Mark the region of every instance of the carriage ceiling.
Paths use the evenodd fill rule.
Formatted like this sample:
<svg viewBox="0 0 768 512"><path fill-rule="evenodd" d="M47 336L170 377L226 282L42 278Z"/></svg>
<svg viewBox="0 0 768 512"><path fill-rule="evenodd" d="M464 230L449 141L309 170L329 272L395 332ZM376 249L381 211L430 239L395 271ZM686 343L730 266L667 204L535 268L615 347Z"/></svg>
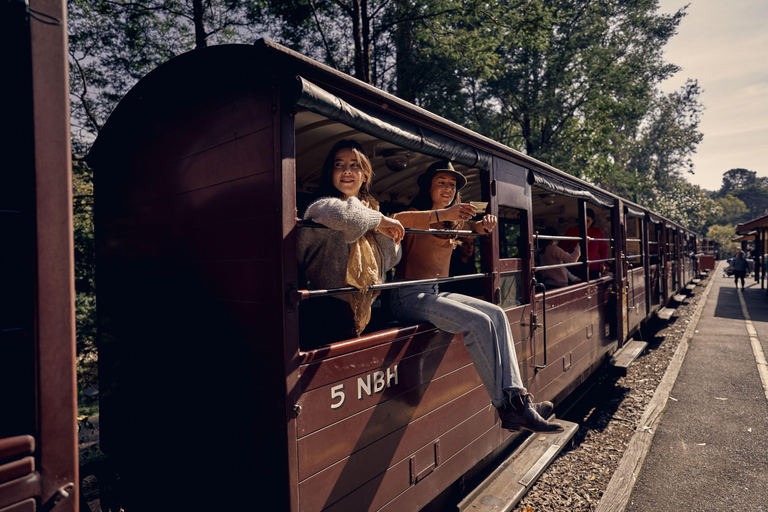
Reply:
<svg viewBox="0 0 768 512"><path fill-rule="evenodd" d="M382 140L351 127L307 110L298 110L295 120L297 192L313 193L319 184L323 163L332 146L340 139L354 139L362 145L373 166L374 175L372 190L379 201L408 205L418 192L417 177L435 162L436 158L412 151ZM550 191L533 186L532 191L532 206L536 217L548 219L565 217L574 219L578 216L577 199L554 194ZM462 201L480 201L482 196L478 169L454 163L455 168L467 177L468 183L462 191ZM609 212L591 204L605 223L609 221Z"/></svg>
<svg viewBox="0 0 768 512"><path fill-rule="evenodd" d="M408 205L418 192L417 177L438 159L402 148L369 135L345 125L308 111L298 111L295 122L297 181L297 191L302 192L313 192L318 186L322 170L322 164L333 145L340 139L354 139L362 145L373 166L374 175L372 187L375 196L381 201L390 201ZM467 177L468 183L462 191L462 199L467 200L481 200L481 190L478 169L455 164L455 168Z"/></svg>

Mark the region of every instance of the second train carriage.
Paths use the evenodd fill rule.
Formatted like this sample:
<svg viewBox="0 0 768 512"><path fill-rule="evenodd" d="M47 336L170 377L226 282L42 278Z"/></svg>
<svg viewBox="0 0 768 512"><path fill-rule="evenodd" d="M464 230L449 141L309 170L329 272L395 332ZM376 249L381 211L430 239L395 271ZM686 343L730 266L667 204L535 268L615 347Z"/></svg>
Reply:
<svg viewBox="0 0 768 512"><path fill-rule="evenodd" d="M516 435L502 429L461 339L426 324L402 325L392 321L384 300L375 305L373 323L361 337L314 347L311 327L300 332L301 306L320 292L307 289L296 260L296 233L305 226L297 219L317 185L324 156L337 140L353 138L363 144L374 167L373 191L386 214L405 209L416 192L416 177L437 159L449 159L469 178L461 199L480 202L499 217L499 228L477 242L479 274L486 299L502 305L510 318L524 384L540 400L560 401L612 354L696 272L683 241L694 235L646 210L264 39L251 46L210 47L181 55L148 74L121 101L93 146L87 162L94 168L98 259L101 420L102 448L120 472L125 502L134 510L183 509L280 509L305 512L327 510L417 510L510 445ZM602 275L562 289L544 290L534 252L539 231L548 225L585 227L587 208L594 210L609 250ZM577 267L587 271L586 255Z"/></svg>

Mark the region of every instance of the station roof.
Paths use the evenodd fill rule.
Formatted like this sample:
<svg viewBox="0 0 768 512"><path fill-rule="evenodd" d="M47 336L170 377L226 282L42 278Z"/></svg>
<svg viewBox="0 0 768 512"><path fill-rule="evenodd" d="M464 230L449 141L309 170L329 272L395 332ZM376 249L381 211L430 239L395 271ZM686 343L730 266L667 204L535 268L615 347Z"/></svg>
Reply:
<svg viewBox="0 0 768 512"><path fill-rule="evenodd" d="M742 224L738 225L736 230L737 234L742 235L750 234L749 232L759 228L768 229L768 215L764 215L764 216L754 219Z"/></svg>

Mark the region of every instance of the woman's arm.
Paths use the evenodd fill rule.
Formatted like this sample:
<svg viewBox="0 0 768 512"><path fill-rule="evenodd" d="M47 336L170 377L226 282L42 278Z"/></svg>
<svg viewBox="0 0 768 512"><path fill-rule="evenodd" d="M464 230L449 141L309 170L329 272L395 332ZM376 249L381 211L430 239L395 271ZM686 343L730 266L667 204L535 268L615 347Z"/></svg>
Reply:
<svg viewBox="0 0 768 512"><path fill-rule="evenodd" d="M381 224L383 215L379 212L363 205L357 197L351 197L345 201L337 198L325 197L314 201L307 209L304 219L314 221L341 232L345 242L349 243L353 242L362 236L368 231L375 228Z"/></svg>
<svg viewBox="0 0 768 512"><path fill-rule="evenodd" d="M484 215L482 220L473 222L472 225L472 230L479 233L490 233L496 227L497 223L497 217L493 215L487 214Z"/></svg>
<svg viewBox="0 0 768 512"><path fill-rule="evenodd" d="M567 262L573 262L577 261L580 256L581 247L577 244L573 250L570 254L566 253L567 257L570 260Z"/></svg>
<svg viewBox="0 0 768 512"><path fill-rule="evenodd" d="M413 209L393 214L392 218L398 221L406 228L425 230L430 229L431 219L435 219L435 215L433 211L421 211Z"/></svg>

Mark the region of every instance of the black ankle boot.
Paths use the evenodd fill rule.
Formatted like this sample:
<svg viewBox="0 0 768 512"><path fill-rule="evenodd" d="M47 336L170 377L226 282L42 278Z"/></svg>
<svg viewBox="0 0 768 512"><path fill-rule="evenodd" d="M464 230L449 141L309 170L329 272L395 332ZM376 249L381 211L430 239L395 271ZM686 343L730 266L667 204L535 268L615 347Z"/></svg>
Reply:
<svg viewBox="0 0 768 512"><path fill-rule="evenodd" d="M552 434L559 433L564 431L563 427L559 424L546 421L537 411L537 409L548 409L551 414L551 403L547 406L542 403L538 408L536 404L531 403L529 394L512 396L499 411L502 428L517 431L522 428L533 432L545 434Z"/></svg>

